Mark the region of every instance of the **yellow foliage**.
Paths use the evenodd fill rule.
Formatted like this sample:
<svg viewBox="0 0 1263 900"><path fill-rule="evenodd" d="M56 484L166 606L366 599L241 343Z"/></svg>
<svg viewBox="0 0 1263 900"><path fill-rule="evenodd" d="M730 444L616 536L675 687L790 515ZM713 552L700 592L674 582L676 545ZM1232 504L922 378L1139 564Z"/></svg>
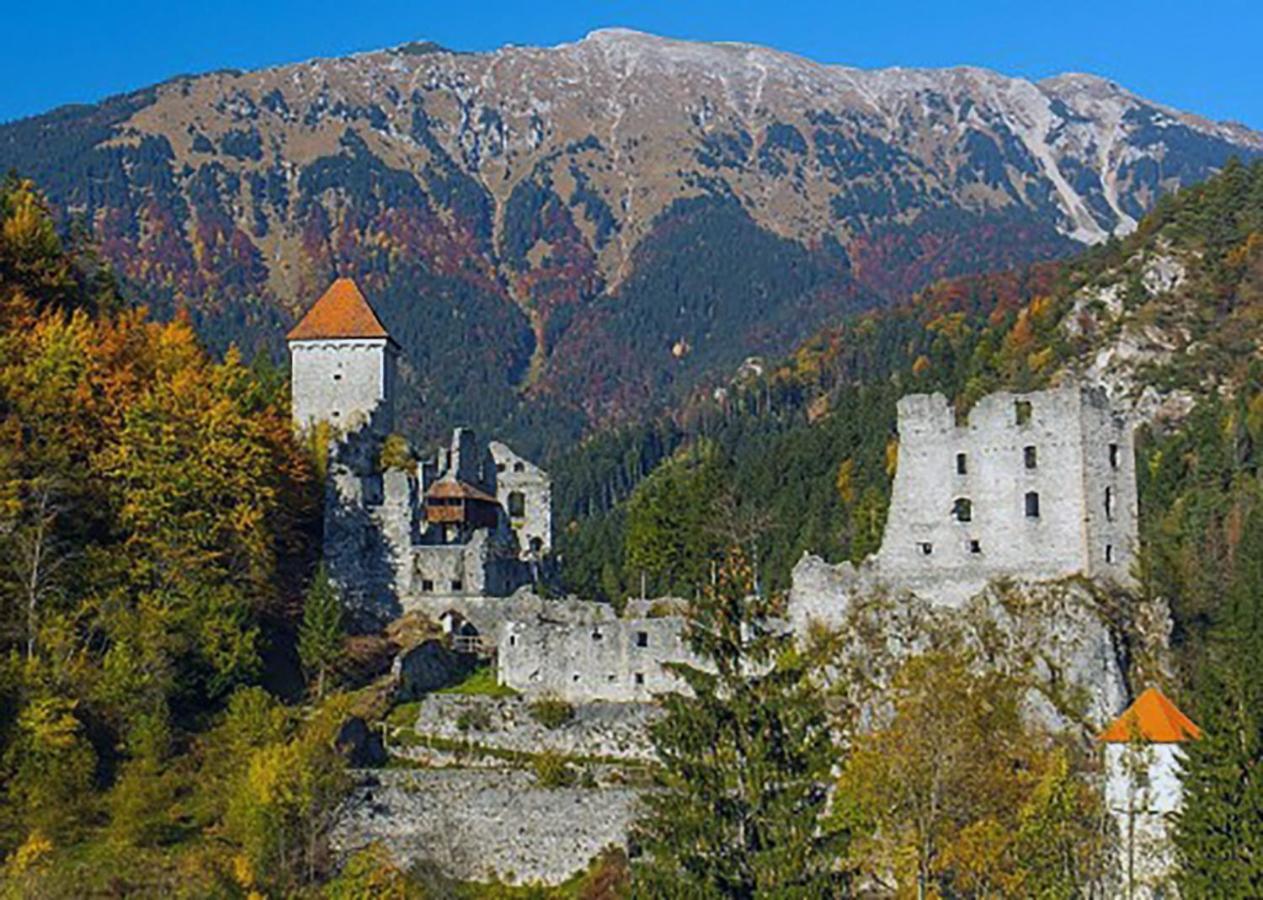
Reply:
<svg viewBox="0 0 1263 900"><path fill-rule="evenodd" d="M885 467L887 476L893 478L897 469L899 443L897 438L892 438L888 440L885 450Z"/></svg>
<svg viewBox="0 0 1263 900"><path fill-rule="evenodd" d="M843 460L839 466L835 480L835 486L844 505L848 506L854 503L856 495L854 481L855 464L852 459L848 458Z"/></svg>
<svg viewBox="0 0 1263 900"><path fill-rule="evenodd" d="M913 364L912 369L914 375L921 375L930 368L930 360L923 354L917 357Z"/></svg>
<svg viewBox="0 0 1263 900"><path fill-rule="evenodd" d="M1050 346L1044 349L1030 354L1027 358L1027 364L1029 369L1033 372L1038 372L1044 369L1053 361L1054 351Z"/></svg>
<svg viewBox="0 0 1263 900"><path fill-rule="evenodd" d="M41 864L54 850L54 843L38 829L30 833L22 845L14 852L5 865L5 875L23 875Z"/></svg>

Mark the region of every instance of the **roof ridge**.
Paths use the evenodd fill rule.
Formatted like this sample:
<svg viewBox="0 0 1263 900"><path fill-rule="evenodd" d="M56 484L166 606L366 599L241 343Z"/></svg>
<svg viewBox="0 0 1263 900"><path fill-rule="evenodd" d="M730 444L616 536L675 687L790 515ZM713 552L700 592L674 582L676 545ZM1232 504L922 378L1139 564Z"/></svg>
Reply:
<svg viewBox="0 0 1263 900"><path fill-rule="evenodd" d="M1155 687L1145 689L1098 737L1099 741L1111 743L1128 743L1137 738L1153 743L1178 743L1201 737L1201 729L1178 708L1162 691Z"/></svg>

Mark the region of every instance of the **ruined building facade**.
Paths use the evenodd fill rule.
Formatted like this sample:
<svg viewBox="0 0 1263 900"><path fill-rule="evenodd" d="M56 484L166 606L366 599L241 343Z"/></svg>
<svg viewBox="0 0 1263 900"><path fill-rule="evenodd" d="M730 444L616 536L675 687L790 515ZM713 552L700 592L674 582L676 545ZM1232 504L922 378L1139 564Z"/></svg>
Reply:
<svg viewBox="0 0 1263 900"><path fill-rule="evenodd" d="M324 514L324 559L347 604L364 620L383 623L414 607L436 614L443 605L466 598L503 597L537 580L551 548L551 484L548 474L501 443L482 441L471 429L456 428L450 444L432 460L382 459L383 444L393 427L397 346L357 287L348 279L338 279L287 336L291 354L293 423L302 431L327 422L331 434Z"/></svg>
<svg viewBox="0 0 1263 900"><path fill-rule="evenodd" d="M1025 394L995 393L981 399L962 422L944 395L906 395L898 404L898 455L890 505L880 550L861 564L830 567L817 560L805 560L796 571L790 614L799 627L814 619L834 624L847 596L879 591L912 593L943 604L958 605L998 579L1053 581L1077 575L1106 584L1131 587L1138 540L1138 511L1132 422L1112 406L1103 390L1073 385Z"/></svg>

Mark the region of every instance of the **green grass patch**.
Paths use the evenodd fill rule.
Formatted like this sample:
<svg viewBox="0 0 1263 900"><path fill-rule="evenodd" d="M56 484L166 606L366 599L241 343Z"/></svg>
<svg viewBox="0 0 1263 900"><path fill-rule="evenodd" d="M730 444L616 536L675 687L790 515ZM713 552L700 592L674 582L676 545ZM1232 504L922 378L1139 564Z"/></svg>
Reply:
<svg viewBox="0 0 1263 900"><path fill-rule="evenodd" d="M514 697L519 695L516 691L497 682L495 670L489 664L478 667L459 683L436 691L437 694L448 694L499 697Z"/></svg>

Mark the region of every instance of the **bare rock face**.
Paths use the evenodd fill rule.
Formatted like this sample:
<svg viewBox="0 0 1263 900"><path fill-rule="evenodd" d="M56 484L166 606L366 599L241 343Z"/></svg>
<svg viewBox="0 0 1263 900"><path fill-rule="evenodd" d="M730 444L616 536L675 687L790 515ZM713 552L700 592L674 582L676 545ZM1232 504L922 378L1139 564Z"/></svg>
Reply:
<svg viewBox="0 0 1263 900"><path fill-rule="evenodd" d="M437 866L448 877L466 881L500 880L512 884L559 884L581 869L608 846L625 846L629 828L638 813L637 791L623 787L542 789L530 774L512 770L444 770L382 771L354 789L329 840L334 853L343 856L379 841L403 867L423 861Z"/></svg>

